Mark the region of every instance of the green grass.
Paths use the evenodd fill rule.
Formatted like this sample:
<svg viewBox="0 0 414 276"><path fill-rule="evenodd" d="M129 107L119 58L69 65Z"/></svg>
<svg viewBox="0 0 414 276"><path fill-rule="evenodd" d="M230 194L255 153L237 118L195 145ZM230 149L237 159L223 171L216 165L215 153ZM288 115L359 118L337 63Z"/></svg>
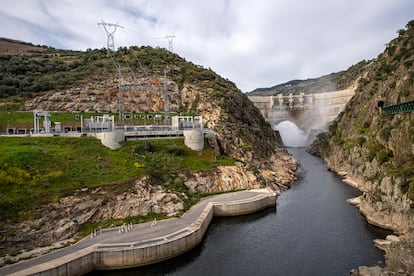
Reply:
<svg viewBox="0 0 414 276"><path fill-rule="evenodd" d="M99 221L87 222L81 225L80 232L79 230L80 236L85 236L89 234L93 231L100 229L109 228L117 226L121 226L124 223L128 223L132 222L133 224L142 223L155 220L160 220L168 218L165 214L161 214L149 212L145 215L139 216L134 216L128 217L124 219L112 219L103 221Z"/></svg>
<svg viewBox="0 0 414 276"><path fill-rule="evenodd" d="M205 150L198 152L194 151L185 146L182 139L177 140L163 139L149 141L151 149L149 150L144 148L144 141L139 141L135 147L135 153L137 157L137 161L143 164L145 169L150 170L152 166L160 170L165 170L172 172L183 170L188 170L209 171L213 170L218 166L234 164L235 159L225 156L215 157L214 153L208 145L208 143L205 143Z"/></svg>
<svg viewBox="0 0 414 276"><path fill-rule="evenodd" d="M182 139L151 140L151 151L148 151L148 142L142 141L128 141L125 146L117 150L111 150L101 145L99 140L89 137L74 138L60 137L39 138L29 137L0 137L0 225L8 220L15 221L37 218L36 207L40 205L55 202L61 197L73 194L76 190L101 186L107 186L116 192L128 190L133 180L145 174L150 175L154 183L165 185L172 182L171 189L185 189L184 185L178 180L173 180L178 172L189 170L210 171L221 165L230 165L234 163L234 159L227 157L220 157L216 159L212 150L207 143L204 150L200 152L193 151L184 146Z"/></svg>

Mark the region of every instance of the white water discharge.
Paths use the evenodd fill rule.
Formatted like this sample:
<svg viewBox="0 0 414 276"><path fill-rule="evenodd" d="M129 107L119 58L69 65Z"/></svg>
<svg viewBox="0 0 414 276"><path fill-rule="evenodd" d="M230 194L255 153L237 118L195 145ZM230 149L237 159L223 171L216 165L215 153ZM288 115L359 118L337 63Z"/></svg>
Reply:
<svg viewBox="0 0 414 276"><path fill-rule="evenodd" d="M306 146L308 141L308 133L306 133L298 127L292 122L288 121L283 121L276 126L276 130L278 130L285 146L292 147L299 147Z"/></svg>

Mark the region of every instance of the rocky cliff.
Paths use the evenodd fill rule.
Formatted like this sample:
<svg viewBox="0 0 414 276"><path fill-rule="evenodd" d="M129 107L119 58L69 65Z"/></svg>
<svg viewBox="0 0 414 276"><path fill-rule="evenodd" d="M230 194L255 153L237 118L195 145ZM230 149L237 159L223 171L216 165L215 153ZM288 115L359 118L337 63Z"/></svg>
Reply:
<svg viewBox="0 0 414 276"><path fill-rule="evenodd" d="M396 104L414 99L414 20L407 24L407 28L398 32L399 36L388 44L386 50L375 59L366 64L363 72L359 77L359 84L355 95L337 120L330 128L328 133L319 136L317 141L313 145L311 151L325 159L330 169L346 176L346 181L360 189L363 193L358 202L359 209L367 218L369 222L393 230L400 235L400 241L395 241L386 247L386 255L387 267L379 272L387 275L393 271L398 271L409 274L414 272L414 243L412 236L414 228L414 112L394 115L383 113L381 107Z"/></svg>
<svg viewBox="0 0 414 276"><path fill-rule="evenodd" d="M101 57L103 61L99 61L99 50L86 53L82 58L83 67L88 62L95 63L101 74L91 73L89 79L75 80L71 86L42 92L29 99L25 100L22 106L25 110L81 111L118 112L118 86L122 84L140 88L124 91L123 95L125 110L129 112L163 111L165 104L160 90L165 82L168 93L169 111L174 112L193 113L203 116L203 123L217 133L216 138L210 139L209 143L217 156L226 155L237 160L233 166L219 167L213 172L184 171L178 172L178 177L191 192L196 193L218 192L270 186L278 193L288 188L295 178L296 162L277 144L273 130L265 121L258 110L234 84L211 71L192 64L174 54L161 49L131 47L114 53L114 59L121 64L129 62L129 66L123 66L122 79L113 68L101 69L108 65L113 66L105 55ZM146 214L150 212L166 214L170 216L177 215L183 210L187 194L167 189L164 183L153 183L143 176L123 190L112 189L108 186L81 191L73 191L72 195L60 199L56 202L41 207L42 217L10 226L7 236L2 237L2 251L8 251L11 247L18 249L37 246L68 238L76 234L83 223L111 219L117 219ZM138 69L141 73L132 74L128 72ZM134 61L137 68L133 69Z"/></svg>

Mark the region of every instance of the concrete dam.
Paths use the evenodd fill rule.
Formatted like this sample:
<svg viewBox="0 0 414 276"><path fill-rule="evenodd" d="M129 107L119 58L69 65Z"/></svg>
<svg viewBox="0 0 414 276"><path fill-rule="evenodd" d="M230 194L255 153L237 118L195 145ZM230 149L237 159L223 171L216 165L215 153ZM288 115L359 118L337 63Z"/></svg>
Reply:
<svg viewBox="0 0 414 276"><path fill-rule="evenodd" d="M247 96L261 112L263 116L271 125L273 129L280 123L284 121L291 121L301 129L305 131L312 129L323 129L339 115L344 109L346 105L355 93L355 87L342 90L309 94L301 93L297 95L290 94L288 95L281 94L269 96Z"/></svg>

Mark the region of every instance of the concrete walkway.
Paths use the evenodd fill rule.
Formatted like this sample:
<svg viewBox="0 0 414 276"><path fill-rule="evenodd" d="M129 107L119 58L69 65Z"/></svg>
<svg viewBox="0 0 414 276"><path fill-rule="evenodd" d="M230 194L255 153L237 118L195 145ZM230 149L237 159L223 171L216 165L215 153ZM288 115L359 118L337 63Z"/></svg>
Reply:
<svg viewBox="0 0 414 276"><path fill-rule="evenodd" d="M97 235L93 237L90 235L73 245L38 257L0 268L0 275L31 275L35 274L52 275L82 274L85 270L102 269L113 269L144 265L167 259L181 254L197 245L207 229L213 215L222 216L240 215L255 212L270 206L276 206L276 194L269 189L258 189L217 195L205 198L195 205L187 212L182 217L150 222L129 226L127 231L120 232L120 227L106 229L97 232ZM133 253L134 263L129 259L133 258L124 255ZM152 255L149 257L140 255L137 259L137 254ZM185 243L184 247L177 243ZM156 250L152 252L148 253L149 250ZM76 263L81 262L82 266ZM143 249L147 251L142 253ZM118 254L115 259L114 255Z"/></svg>

